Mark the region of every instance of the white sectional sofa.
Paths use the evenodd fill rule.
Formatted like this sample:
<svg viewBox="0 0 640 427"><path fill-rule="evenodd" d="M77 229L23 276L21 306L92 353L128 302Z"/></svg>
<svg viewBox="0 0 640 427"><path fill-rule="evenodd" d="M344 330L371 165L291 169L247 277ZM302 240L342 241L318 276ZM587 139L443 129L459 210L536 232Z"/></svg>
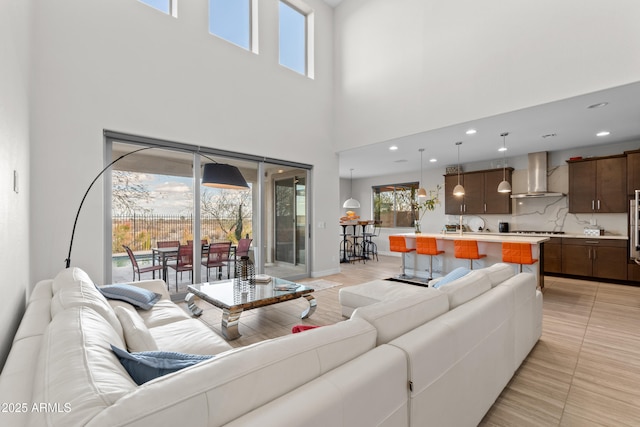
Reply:
<svg viewBox="0 0 640 427"><path fill-rule="evenodd" d="M163 281L135 282L140 286L161 294L161 299L147 312L120 301L106 300L83 271L69 268L53 279L37 283L0 378L0 401L13 403L11 411L0 413L0 425L26 426L175 426L186 422L191 426L373 426L476 425L540 336L541 326L541 298L532 275L524 273L492 286L487 274L476 275L477 281L488 282L474 288L490 288L451 309L451 295L473 294L420 288L417 294L411 285L395 284L408 292L358 307L349 320L235 349L169 300ZM110 346L139 351L155 342L158 349L216 356L137 386L112 350Z"/></svg>

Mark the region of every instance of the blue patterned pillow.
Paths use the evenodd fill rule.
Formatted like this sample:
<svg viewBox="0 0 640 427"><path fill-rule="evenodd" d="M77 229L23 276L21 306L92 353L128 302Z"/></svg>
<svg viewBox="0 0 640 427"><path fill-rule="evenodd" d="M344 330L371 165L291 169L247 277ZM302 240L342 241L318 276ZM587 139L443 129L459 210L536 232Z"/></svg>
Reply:
<svg viewBox="0 0 640 427"><path fill-rule="evenodd" d="M133 380L139 385L158 377L171 373L196 364L202 361L210 359L214 357L213 355L194 355L175 352L159 351L136 352L132 353L111 345L112 350L116 355Z"/></svg>
<svg viewBox="0 0 640 427"><path fill-rule="evenodd" d="M156 302L161 298L161 295L140 287L126 284L115 284L97 287L106 298L111 299L121 300L146 310L151 309Z"/></svg>
<svg viewBox="0 0 640 427"><path fill-rule="evenodd" d="M437 289L442 286L452 282L468 274L471 271L467 268L463 267L458 267L446 275L440 280L435 283L432 287Z"/></svg>

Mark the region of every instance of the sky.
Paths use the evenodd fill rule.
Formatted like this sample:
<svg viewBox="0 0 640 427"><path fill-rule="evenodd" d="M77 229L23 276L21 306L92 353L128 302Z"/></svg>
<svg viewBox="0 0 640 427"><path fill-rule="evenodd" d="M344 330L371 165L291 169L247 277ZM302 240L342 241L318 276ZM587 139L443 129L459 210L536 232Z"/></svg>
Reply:
<svg viewBox="0 0 640 427"><path fill-rule="evenodd" d="M248 50L250 49L250 0L209 0L209 32L217 36ZM305 16L280 0L279 5L279 60L280 64L301 74L306 74L306 65L305 56L306 46L305 31L306 21ZM170 14L170 0L138 0L165 13Z"/></svg>

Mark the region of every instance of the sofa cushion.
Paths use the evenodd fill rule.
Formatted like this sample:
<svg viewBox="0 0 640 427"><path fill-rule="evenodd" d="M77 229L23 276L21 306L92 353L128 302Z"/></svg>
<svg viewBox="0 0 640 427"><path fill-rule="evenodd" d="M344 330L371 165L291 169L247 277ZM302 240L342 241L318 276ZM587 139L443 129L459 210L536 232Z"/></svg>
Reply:
<svg viewBox="0 0 640 427"><path fill-rule="evenodd" d="M449 307L448 295L432 288L424 288L420 294L415 294L388 301L383 301L363 307L357 308L352 315L352 318L361 318L372 324L378 330L377 345L384 344L448 311Z"/></svg>
<svg viewBox="0 0 640 427"><path fill-rule="evenodd" d="M438 290L444 292L448 295L450 310L478 296L491 289L491 284L486 274L481 270L476 270L454 281L440 287Z"/></svg>
<svg viewBox="0 0 640 427"><path fill-rule="evenodd" d="M188 318L182 320L151 328L149 330L155 341L159 350L179 352L204 355L218 354L233 348L223 338L215 333L201 321L197 319Z"/></svg>
<svg viewBox="0 0 640 427"><path fill-rule="evenodd" d="M58 292L63 289L70 287L74 287L78 281L84 282L93 283L87 273L81 269L76 267L67 268L60 271L53 280L52 287L52 293L54 294Z"/></svg>
<svg viewBox="0 0 640 427"><path fill-rule="evenodd" d="M108 299L112 299L121 300L129 303L144 310L150 310L153 306L161 297L161 295L146 289L127 284L114 284L99 287L100 292Z"/></svg>
<svg viewBox="0 0 640 427"><path fill-rule="evenodd" d="M132 352L153 351L158 350L156 343L141 317L137 313L135 310L129 310L121 306L117 306L114 310L121 324L127 349Z"/></svg>
<svg viewBox="0 0 640 427"><path fill-rule="evenodd" d="M497 263L492 265L481 270L486 273L491 283L491 286L494 287L515 275L515 271L512 265L504 263Z"/></svg>
<svg viewBox="0 0 640 427"><path fill-rule="evenodd" d="M138 311L138 313L145 323L148 328L152 328L191 318L184 310L171 301L162 299L155 304L152 310L147 311L143 310ZM113 306L124 304L124 302L114 300L109 302Z"/></svg>
<svg viewBox="0 0 640 427"><path fill-rule="evenodd" d="M91 280L85 275L78 275L79 279L74 282L65 282L64 286L60 286L51 299L51 317L53 318L59 313L72 307L85 306L91 308L101 315L111 325L121 338L123 338L123 332L119 321L112 308L103 295L98 290ZM54 285L60 276L67 276L59 274L54 281Z"/></svg>
<svg viewBox="0 0 640 427"><path fill-rule="evenodd" d="M376 303L380 301L385 301L400 298L405 296L422 293L426 287L410 285L386 280L375 280L363 284L341 288L339 292L339 300L342 307L342 312L343 316L351 316L354 309L360 307Z"/></svg>
<svg viewBox="0 0 640 427"><path fill-rule="evenodd" d="M143 384L156 378L169 374L212 358L214 355L195 355L175 352L157 351L134 352L130 353L111 344L111 348L134 381L139 385Z"/></svg>
<svg viewBox="0 0 640 427"><path fill-rule="evenodd" d="M34 412L30 414L31 425L85 425L94 417L129 393L137 387L110 348L110 343L123 348L124 343L108 322L94 310L85 306L75 306L60 312L52 320L43 338L34 377L32 402L59 402L70 405L71 411Z"/></svg>

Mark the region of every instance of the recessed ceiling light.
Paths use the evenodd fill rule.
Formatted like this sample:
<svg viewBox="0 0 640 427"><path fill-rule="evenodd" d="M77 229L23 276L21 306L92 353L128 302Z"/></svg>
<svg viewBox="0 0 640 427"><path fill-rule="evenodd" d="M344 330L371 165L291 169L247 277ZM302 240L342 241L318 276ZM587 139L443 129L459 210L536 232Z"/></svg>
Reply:
<svg viewBox="0 0 640 427"><path fill-rule="evenodd" d="M608 131L601 131L596 134L596 136L601 137L610 135L610 132Z"/></svg>
<svg viewBox="0 0 640 427"><path fill-rule="evenodd" d="M502 152L507 151L507 147L503 147L505 146L501 147L497 150L500 152Z"/></svg>
<svg viewBox="0 0 640 427"><path fill-rule="evenodd" d="M389 150L393 151L398 150L398 147L395 145L393 145L389 147Z"/></svg>
<svg viewBox="0 0 640 427"><path fill-rule="evenodd" d="M438 161L437 160L436 158L431 158L429 161L433 163Z"/></svg>
<svg viewBox="0 0 640 427"><path fill-rule="evenodd" d="M608 102L601 102L599 103L593 104L588 106L587 108L590 109L599 108L604 107L608 105Z"/></svg>
<svg viewBox="0 0 640 427"><path fill-rule="evenodd" d="M474 129L470 129L466 131L466 134L469 135L475 134L477 131Z"/></svg>

